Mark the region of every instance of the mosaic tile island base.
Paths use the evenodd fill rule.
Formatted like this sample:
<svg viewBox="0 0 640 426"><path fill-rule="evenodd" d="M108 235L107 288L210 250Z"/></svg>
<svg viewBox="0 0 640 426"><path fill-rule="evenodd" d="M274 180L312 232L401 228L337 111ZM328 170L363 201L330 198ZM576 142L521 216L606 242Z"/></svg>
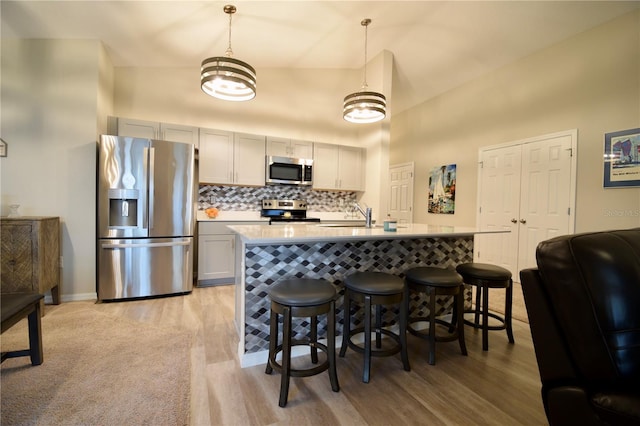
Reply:
<svg viewBox="0 0 640 426"><path fill-rule="evenodd" d="M281 226L259 225L237 225L228 227L236 233L236 295L235 318L239 341L239 354L241 367L265 364L268 350L270 302L268 296L269 286L283 279L298 277L324 279L335 285L340 296L336 304L336 335L341 336L343 317L342 307L343 281L346 276L357 271L376 271L389 273L404 277L404 271L416 266L434 266L455 268L459 263L473 262L473 239L476 234L496 231L480 231L474 228L415 224L408 224L398 228L396 232L387 232L381 227L368 228L334 227L301 224ZM416 316L426 316L428 309L425 298L415 295L410 302ZM292 329L298 339L305 336L308 330L308 318L294 318ZM392 328L395 324L395 313L390 311L383 311L383 326ZM450 298L442 298L438 304L438 315L448 313L451 308ZM361 325L361 314L356 310L351 319L353 327ZM471 289L467 286L465 293L465 307L471 307ZM320 318L318 335L325 335L326 319Z"/></svg>

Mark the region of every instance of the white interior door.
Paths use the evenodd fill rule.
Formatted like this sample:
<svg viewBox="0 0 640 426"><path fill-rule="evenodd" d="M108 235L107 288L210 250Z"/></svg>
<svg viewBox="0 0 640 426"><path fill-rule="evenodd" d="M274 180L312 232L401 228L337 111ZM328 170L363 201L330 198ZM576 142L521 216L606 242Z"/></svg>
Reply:
<svg viewBox="0 0 640 426"><path fill-rule="evenodd" d="M575 155L577 143L577 131L568 131L555 134L542 136L498 147L482 149L480 153L478 212L478 225L481 229L492 230L498 229L509 230L511 233L479 236L475 239L474 259L479 262L492 263L509 269L517 280L519 270L536 266L535 251L539 242L557 236L574 232L575 186Z"/></svg>
<svg viewBox="0 0 640 426"><path fill-rule="evenodd" d="M570 136L562 136L545 139L523 145L522 156L522 175L519 227L518 271L527 268L536 266L535 251L539 242L570 232L571 206L571 161L572 149Z"/></svg>
<svg viewBox="0 0 640 426"><path fill-rule="evenodd" d="M503 148L488 150L481 153L480 174L480 191L481 197L479 205L480 228L484 230L509 230L509 233L482 235L476 237L474 255L478 261L499 265L511 271L517 270L518 231L519 233L518 221L520 205L521 145L516 145Z"/></svg>
<svg viewBox="0 0 640 426"><path fill-rule="evenodd" d="M413 196L414 174L414 163L407 163L405 164L391 166L389 170L389 214L398 220L398 223L411 223L413 220Z"/></svg>

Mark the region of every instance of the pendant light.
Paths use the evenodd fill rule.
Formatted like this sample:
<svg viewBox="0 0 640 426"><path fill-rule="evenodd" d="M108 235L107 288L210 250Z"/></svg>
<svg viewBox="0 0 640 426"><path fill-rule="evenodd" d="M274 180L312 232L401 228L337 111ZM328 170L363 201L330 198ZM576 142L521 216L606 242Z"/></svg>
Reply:
<svg viewBox="0 0 640 426"><path fill-rule="evenodd" d="M385 118L386 112L386 99L384 95L380 93L369 91L366 79L367 53L367 26L371 23L371 19L366 18L361 21L361 25L365 27L365 50L364 73L364 81L360 92L356 92L346 96L344 99L343 110L343 118L348 121L354 123L371 123L379 121Z"/></svg>
<svg viewBox="0 0 640 426"><path fill-rule="evenodd" d="M229 41L225 56L211 57L204 60L201 67L201 88L207 94L219 99L231 101L244 101L253 99L256 94L256 74L255 69L248 64L233 57L233 52L231 46L231 26L232 16L236 11L236 7L232 5L225 5L223 9L229 16Z"/></svg>

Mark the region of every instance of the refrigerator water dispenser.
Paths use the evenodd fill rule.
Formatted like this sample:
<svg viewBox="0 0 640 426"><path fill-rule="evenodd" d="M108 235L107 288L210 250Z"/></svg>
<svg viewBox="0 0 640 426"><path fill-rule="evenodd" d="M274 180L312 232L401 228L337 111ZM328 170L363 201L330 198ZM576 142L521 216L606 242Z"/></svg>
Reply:
<svg viewBox="0 0 640 426"><path fill-rule="evenodd" d="M109 189L108 193L109 201L109 228L134 227L138 227L138 213L137 215L138 205L139 191L134 189Z"/></svg>

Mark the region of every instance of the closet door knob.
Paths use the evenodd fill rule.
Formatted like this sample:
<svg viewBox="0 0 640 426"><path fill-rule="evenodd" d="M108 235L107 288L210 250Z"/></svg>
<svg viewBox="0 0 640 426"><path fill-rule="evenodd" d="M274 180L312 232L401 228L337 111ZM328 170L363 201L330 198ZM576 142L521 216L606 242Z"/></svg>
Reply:
<svg viewBox="0 0 640 426"><path fill-rule="evenodd" d="M520 223L522 224L526 224L526 220L524 219L520 219Z"/></svg>
<svg viewBox="0 0 640 426"><path fill-rule="evenodd" d="M516 222L517 224L517 221L514 217L513 219L512 217L511 222L515 224Z"/></svg>

